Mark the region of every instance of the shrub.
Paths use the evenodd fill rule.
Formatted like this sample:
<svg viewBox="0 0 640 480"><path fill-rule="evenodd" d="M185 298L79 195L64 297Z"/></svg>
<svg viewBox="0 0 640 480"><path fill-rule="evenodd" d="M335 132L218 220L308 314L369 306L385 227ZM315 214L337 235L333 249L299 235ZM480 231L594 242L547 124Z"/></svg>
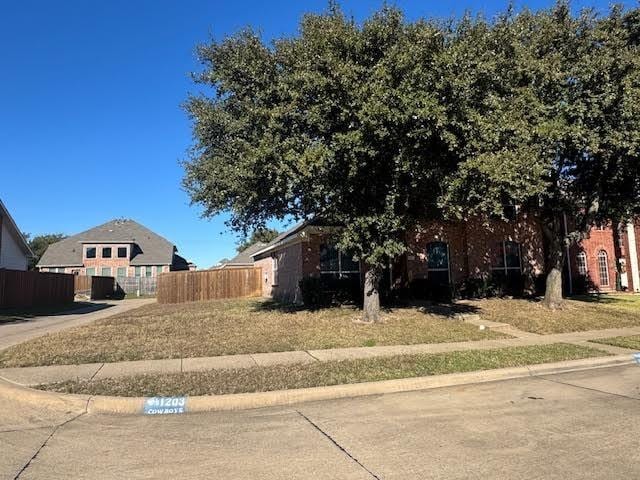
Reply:
<svg viewBox="0 0 640 480"><path fill-rule="evenodd" d="M308 308L320 308L335 305L351 303L362 303L362 289L360 283L359 278L339 278L327 277L323 278L313 277L306 277L301 280L299 284L304 305Z"/></svg>
<svg viewBox="0 0 640 480"><path fill-rule="evenodd" d="M410 282L410 294L413 299L424 300L429 300L439 302L450 302L453 297L453 288L451 284L425 279L415 279Z"/></svg>

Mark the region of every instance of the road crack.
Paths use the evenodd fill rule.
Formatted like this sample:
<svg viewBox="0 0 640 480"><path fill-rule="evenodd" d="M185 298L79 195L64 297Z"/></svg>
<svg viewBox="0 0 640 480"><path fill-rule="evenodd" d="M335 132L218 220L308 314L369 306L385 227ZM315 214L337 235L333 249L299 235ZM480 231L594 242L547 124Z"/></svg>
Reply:
<svg viewBox="0 0 640 480"><path fill-rule="evenodd" d="M89 397L85 405L85 411L84 411L54 427L53 431L50 434L44 441L42 444L32 456L24 465L14 477L13 480L18 480L24 472L28 469L32 462L36 459L39 454L60 429L65 426L88 413L88 407L89 403L93 397Z"/></svg>
<svg viewBox="0 0 640 480"><path fill-rule="evenodd" d="M541 376L537 376L536 378L550 382L563 385L572 387L586 390L599 393L638 401L640 401L640 399L630 396L613 392L606 391L595 388L578 385L548 378Z"/></svg>
<svg viewBox="0 0 640 480"><path fill-rule="evenodd" d="M380 480L380 477L374 473L370 470L334 439L333 437L323 430L320 427L301 412L297 410L295 410L298 414L319 432L332 443L350 459L369 474L372 478L376 480Z"/></svg>

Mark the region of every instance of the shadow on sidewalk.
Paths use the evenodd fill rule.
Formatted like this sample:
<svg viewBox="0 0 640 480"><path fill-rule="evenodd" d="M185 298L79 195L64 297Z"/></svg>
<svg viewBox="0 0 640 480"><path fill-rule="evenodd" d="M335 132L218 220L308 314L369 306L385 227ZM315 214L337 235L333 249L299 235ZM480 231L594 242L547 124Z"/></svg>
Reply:
<svg viewBox="0 0 640 480"><path fill-rule="evenodd" d="M106 303L82 302L73 302L75 303L60 306L46 307L41 307L0 309L0 325L23 323L37 320L43 317L72 315L92 313L114 306Z"/></svg>

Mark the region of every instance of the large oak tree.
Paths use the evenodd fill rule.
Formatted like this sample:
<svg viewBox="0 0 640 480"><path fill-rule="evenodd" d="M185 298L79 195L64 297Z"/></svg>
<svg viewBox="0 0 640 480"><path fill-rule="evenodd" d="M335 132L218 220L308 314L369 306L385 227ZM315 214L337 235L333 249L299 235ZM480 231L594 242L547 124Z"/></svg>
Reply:
<svg viewBox="0 0 640 480"><path fill-rule="evenodd" d="M384 8L360 25L349 19L334 5L326 14L304 16L297 37L278 40L268 45L251 31L244 31L222 41L200 46L199 54L205 68L196 81L212 87L213 96L192 97L186 105L194 124L195 143L190 161L186 163L185 185L194 201L203 205L207 215L230 210L232 228L262 227L269 219L293 217L305 219L321 216L324 222L342 226L336 238L338 246L353 253L365 265L364 300L364 321L376 321L379 316L378 284L383 268L390 259L405 252L404 232L417 218L432 214L447 176L454 171L457 161L457 130L451 126L456 117L455 106L445 102L448 88L441 71L446 38L439 26L430 22L406 23L398 9Z"/></svg>

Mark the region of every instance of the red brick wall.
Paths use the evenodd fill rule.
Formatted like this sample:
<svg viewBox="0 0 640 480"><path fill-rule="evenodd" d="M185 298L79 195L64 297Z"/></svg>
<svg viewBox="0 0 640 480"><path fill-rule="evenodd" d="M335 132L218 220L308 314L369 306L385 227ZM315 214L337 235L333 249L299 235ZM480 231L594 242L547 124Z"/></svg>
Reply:
<svg viewBox="0 0 640 480"><path fill-rule="evenodd" d="M272 268L273 264L272 256L266 256L255 261L253 266L262 268L262 295L265 297L272 297L273 272Z"/></svg>
<svg viewBox="0 0 640 480"><path fill-rule="evenodd" d="M531 278L544 272L544 252L540 227L536 220L522 213L513 223L496 220L485 222L478 220L471 220L467 222L427 222L407 233L407 242L410 251L407 255L407 270L408 280L419 278L427 278L427 266L426 249L428 242L441 241L448 243L451 275L451 282L457 283L468 277L474 277L491 272L491 260L501 241L513 241L519 243L521 247L522 272Z"/></svg>
<svg viewBox="0 0 640 480"><path fill-rule="evenodd" d="M407 273L409 282L415 279L428 278L427 266L426 247L429 242L439 241L447 243L449 248L451 282L458 282L465 278L468 270L465 257L467 239L464 223L432 222L425 222L407 234L407 244L409 251L407 255Z"/></svg>
<svg viewBox="0 0 640 480"><path fill-rule="evenodd" d="M572 275L576 280L580 275L578 271L576 258L580 251L584 251L586 255L587 273L591 281L600 291L613 291L616 287L616 263L614 234L612 228L608 227L602 230L596 228L592 228L588 237L570 248L570 262L572 269ZM607 253L608 263L609 285L607 286L601 284L598 265L598 254L602 249Z"/></svg>
<svg viewBox="0 0 640 480"><path fill-rule="evenodd" d="M261 267L263 276L262 285L263 296L271 297L279 301L297 303L301 302L301 297L299 283L302 278L302 242L297 241L294 243L288 244L283 247L269 253L264 257L256 260L255 266ZM274 257L278 258L278 278L275 278L274 265Z"/></svg>

